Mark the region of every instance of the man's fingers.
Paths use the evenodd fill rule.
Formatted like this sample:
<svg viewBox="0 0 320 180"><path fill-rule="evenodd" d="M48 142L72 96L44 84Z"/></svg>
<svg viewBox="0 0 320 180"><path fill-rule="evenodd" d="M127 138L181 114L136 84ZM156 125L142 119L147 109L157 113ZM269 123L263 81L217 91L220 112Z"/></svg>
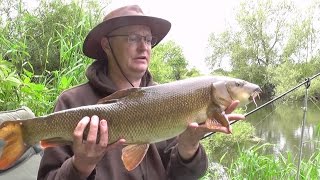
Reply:
<svg viewBox="0 0 320 180"><path fill-rule="evenodd" d="M201 125L196 129L199 129L199 132L201 129L202 135L204 135L211 132L222 132L228 134L230 134L232 130L231 126L226 127L224 126L218 126L218 125L213 128L211 128L207 127L204 123L203 125Z"/></svg>
<svg viewBox="0 0 320 180"><path fill-rule="evenodd" d="M245 118L246 117L242 114L227 114L228 119L229 121L232 120L244 120Z"/></svg>
<svg viewBox="0 0 320 180"><path fill-rule="evenodd" d="M124 139L119 139L118 141L108 146L108 150L110 150L122 145L127 141Z"/></svg>
<svg viewBox="0 0 320 180"><path fill-rule="evenodd" d="M90 145L95 144L96 144L97 134L99 126L99 117L95 115L91 117L90 126L90 127L86 141L86 144Z"/></svg>
<svg viewBox="0 0 320 180"><path fill-rule="evenodd" d="M231 105L226 108L225 113L228 114L229 114L234 111L239 104L241 102L238 100L236 100L232 102Z"/></svg>
<svg viewBox="0 0 320 180"><path fill-rule="evenodd" d="M87 117L82 118L77 125L75 129L73 134L74 138L73 137L74 141L74 144L77 146L82 144L83 136L83 134L84 130L90 121L90 118L86 116Z"/></svg>
<svg viewBox="0 0 320 180"><path fill-rule="evenodd" d="M220 132L228 134L231 134L232 132L231 125L229 128L222 126L217 128L213 131L211 132Z"/></svg>
<svg viewBox="0 0 320 180"><path fill-rule="evenodd" d="M188 127L189 128L196 128L200 125L197 124L199 123L193 122L189 124Z"/></svg>
<svg viewBox="0 0 320 180"><path fill-rule="evenodd" d="M199 129L201 129L203 133L202 134L204 135L211 132L222 132L228 134L232 133L232 129L231 126L227 127L221 126L216 126L216 127L212 129L213 128L209 128L205 126L201 125L200 127L199 125Z"/></svg>
<svg viewBox="0 0 320 180"><path fill-rule="evenodd" d="M100 121L100 141L99 143L101 147L106 148L108 144L108 128L107 121L103 119L103 120Z"/></svg>

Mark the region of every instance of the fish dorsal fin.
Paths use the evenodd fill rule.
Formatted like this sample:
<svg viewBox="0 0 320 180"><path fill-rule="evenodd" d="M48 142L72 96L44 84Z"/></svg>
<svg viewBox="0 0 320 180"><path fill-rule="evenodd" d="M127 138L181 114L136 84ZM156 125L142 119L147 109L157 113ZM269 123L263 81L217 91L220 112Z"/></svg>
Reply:
<svg viewBox="0 0 320 180"><path fill-rule="evenodd" d="M55 138L45 139L40 141L40 146L43 148L52 147L64 145L70 145L73 143L70 141L68 141L64 139L61 137L53 137Z"/></svg>
<svg viewBox="0 0 320 180"><path fill-rule="evenodd" d="M119 90L115 92L110 95L103 98L98 101L98 104L104 104L113 103L118 101L118 99L120 99L124 97L126 97L131 94L135 92L137 92L141 89L140 87L136 88L135 87L127 89Z"/></svg>
<svg viewBox="0 0 320 180"><path fill-rule="evenodd" d="M147 152L148 148L149 148L149 144L135 144L133 145L129 145L123 148L122 151L122 160L125 167L128 171L130 171L134 169L140 164L144 157Z"/></svg>

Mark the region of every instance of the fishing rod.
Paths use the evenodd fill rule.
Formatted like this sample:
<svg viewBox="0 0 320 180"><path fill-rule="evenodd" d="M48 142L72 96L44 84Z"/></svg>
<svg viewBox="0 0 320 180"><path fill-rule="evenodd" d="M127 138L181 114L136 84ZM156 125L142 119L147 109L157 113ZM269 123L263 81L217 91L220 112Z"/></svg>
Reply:
<svg viewBox="0 0 320 180"><path fill-rule="evenodd" d="M245 118L246 117L261 109L266 106L270 104L279 99L295 90L303 85L306 85L307 89L310 85L311 81L312 80L317 77L320 76L320 72L318 72L318 73L310 77L304 79L306 80L304 81L287 91L275 98L254 109L249 112L244 114ZM212 132L207 134L201 139L204 139L210 136L216 132ZM231 125L239 121L235 120L235 121L231 121L230 124Z"/></svg>
<svg viewBox="0 0 320 180"><path fill-rule="evenodd" d="M300 168L302 156L303 137L304 133L306 119L308 96L308 92L310 84L311 83L307 84L309 83L305 84L305 92L304 103L304 107L302 108L303 110L303 118L302 123L300 143L299 150L299 154L298 165L297 169L296 180L299 180L300 178Z"/></svg>

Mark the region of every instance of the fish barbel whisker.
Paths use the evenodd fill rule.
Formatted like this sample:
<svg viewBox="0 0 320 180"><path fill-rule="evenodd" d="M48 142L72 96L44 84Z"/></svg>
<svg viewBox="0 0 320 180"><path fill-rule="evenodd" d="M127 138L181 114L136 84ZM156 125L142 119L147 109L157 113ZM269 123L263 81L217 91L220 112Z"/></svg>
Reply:
<svg viewBox="0 0 320 180"><path fill-rule="evenodd" d="M257 108L258 106L256 102L256 98L257 96L259 100L260 98L260 94L259 96L260 92L261 91L254 91L251 95L253 103L254 103Z"/></svg>
<svg viewBox="0 0 320 180"><path fill-rule="evenodd" d="M248 107L247 105L243 106L245 107L244 111L245 111L249 108Z"/></svg>

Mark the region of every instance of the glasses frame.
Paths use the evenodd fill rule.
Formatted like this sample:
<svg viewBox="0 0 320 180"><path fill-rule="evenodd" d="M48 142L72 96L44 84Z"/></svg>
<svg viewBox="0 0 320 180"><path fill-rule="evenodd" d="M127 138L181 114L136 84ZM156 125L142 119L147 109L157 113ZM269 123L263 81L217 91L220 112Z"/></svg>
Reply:
<svg viewBox="0 0 320 180"><path fill-rule="evenodd" d="M156 44L158 43L157 37L153 36L144 36L137 34L117 34L113 35L106 36L107 38L118 37L127 37L127 41L129 44L133 44L137 45L142 39L144 43L150 45L152 47ZM147 40L148 37L151 37L151 41L149 43ZM135 40L131 41L133 40L131 39L137 39ZM135 36L135 38L131 37L134 36ZM139 38L136 38L137 37Z"/></svg>

